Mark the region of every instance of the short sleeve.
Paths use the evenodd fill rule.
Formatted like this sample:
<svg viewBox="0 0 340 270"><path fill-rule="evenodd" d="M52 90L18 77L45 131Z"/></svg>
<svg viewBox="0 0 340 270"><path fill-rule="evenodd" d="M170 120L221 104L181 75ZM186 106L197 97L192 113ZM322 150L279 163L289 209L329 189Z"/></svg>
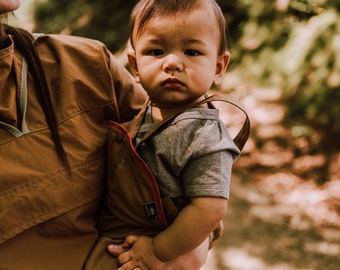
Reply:
<svg viewBox="0 0 340 270"><path fill-rule="evenodd" d="M191 197L206 196L229 198L231 170L234 160L239 156L240 152L232 140L225 126L218 118L218 111L209 109L209 114L204 111L204 118L199 115L196 118L197 109L193 115L187 114L181 118L177 119L169 128L169 132L176 132L177 136L170 136L171 143L167 144L172 146L170 150L169 163L176 175L180 176L184 187L185 196Z"/></svg>

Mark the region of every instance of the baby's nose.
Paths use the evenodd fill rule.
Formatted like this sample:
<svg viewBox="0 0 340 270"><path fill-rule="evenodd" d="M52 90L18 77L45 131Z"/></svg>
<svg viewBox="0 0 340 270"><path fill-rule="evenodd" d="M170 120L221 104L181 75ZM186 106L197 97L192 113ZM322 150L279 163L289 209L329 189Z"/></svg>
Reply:
<svg viewBox="0 0 340 270"><path fill-rule="evenodd" d="M180 71L183 69L183 65L181 60L180 57L174 54L170 54L165 58L163 66L163 70L166 72L173 71Z"/></svg>

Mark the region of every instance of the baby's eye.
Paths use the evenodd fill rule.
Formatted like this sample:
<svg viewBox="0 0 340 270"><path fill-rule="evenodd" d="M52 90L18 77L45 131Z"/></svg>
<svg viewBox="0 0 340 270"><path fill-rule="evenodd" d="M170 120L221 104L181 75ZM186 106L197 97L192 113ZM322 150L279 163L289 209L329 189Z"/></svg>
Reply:
<svg viewBox="0 0 340 270"><path fill-rule="evenodd" d="M159 49L153 49L149 51L148 54L154 56L158 56L163 54L164 53L163 50Z"/></svg>
<svg viewBox="0 0 340 270"><path fill-rule="evenodd" d="M186 50L185 53L186 55L191 56L196 56L200 55L199 51L195 50Z"/></svg>

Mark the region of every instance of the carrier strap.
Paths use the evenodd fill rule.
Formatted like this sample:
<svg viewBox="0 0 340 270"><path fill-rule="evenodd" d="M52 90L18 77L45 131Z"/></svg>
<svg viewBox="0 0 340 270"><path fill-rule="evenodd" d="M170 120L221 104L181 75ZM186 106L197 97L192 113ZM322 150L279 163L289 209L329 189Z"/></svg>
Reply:
<svg viewBox="0 0 340 270"><path fill-rule="evenodd" d="M226 102L236 107L242 111L245 115L245 119L243 124L240 130L233 140L236 145L239 149L241 151L249 137L250 131L250 121L246 110L243 104L236 98L228 94L220 93L211 96L207 96L204 100L186 107L176 113L171 115L159 123L143 137L143 139L136 145L136 149L144 141L150 137L153 134L162 126L180 114L185 110L197 107L203 104L216 101Z"/></svg>

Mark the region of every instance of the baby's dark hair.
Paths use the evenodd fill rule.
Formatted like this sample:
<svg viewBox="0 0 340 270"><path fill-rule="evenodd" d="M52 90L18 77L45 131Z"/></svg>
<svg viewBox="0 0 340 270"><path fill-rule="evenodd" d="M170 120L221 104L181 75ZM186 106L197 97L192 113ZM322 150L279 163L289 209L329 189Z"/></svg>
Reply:
<svg viewBox="0 0 340 270"><path fill-rule="evenodd" d="M131 41L132 47L134 46L133 41L133 34L135 30L137 36L143 32L147 24L153 17L162 16L173 15L177 13L189 12L199 7L205 6L212 10L212 11L215 16L219 29L220 36L219 55L223 55L227 48L226 33L226 23L225 18L219 6L215 0L139 0L133 10L131 14Z"/></svg>

